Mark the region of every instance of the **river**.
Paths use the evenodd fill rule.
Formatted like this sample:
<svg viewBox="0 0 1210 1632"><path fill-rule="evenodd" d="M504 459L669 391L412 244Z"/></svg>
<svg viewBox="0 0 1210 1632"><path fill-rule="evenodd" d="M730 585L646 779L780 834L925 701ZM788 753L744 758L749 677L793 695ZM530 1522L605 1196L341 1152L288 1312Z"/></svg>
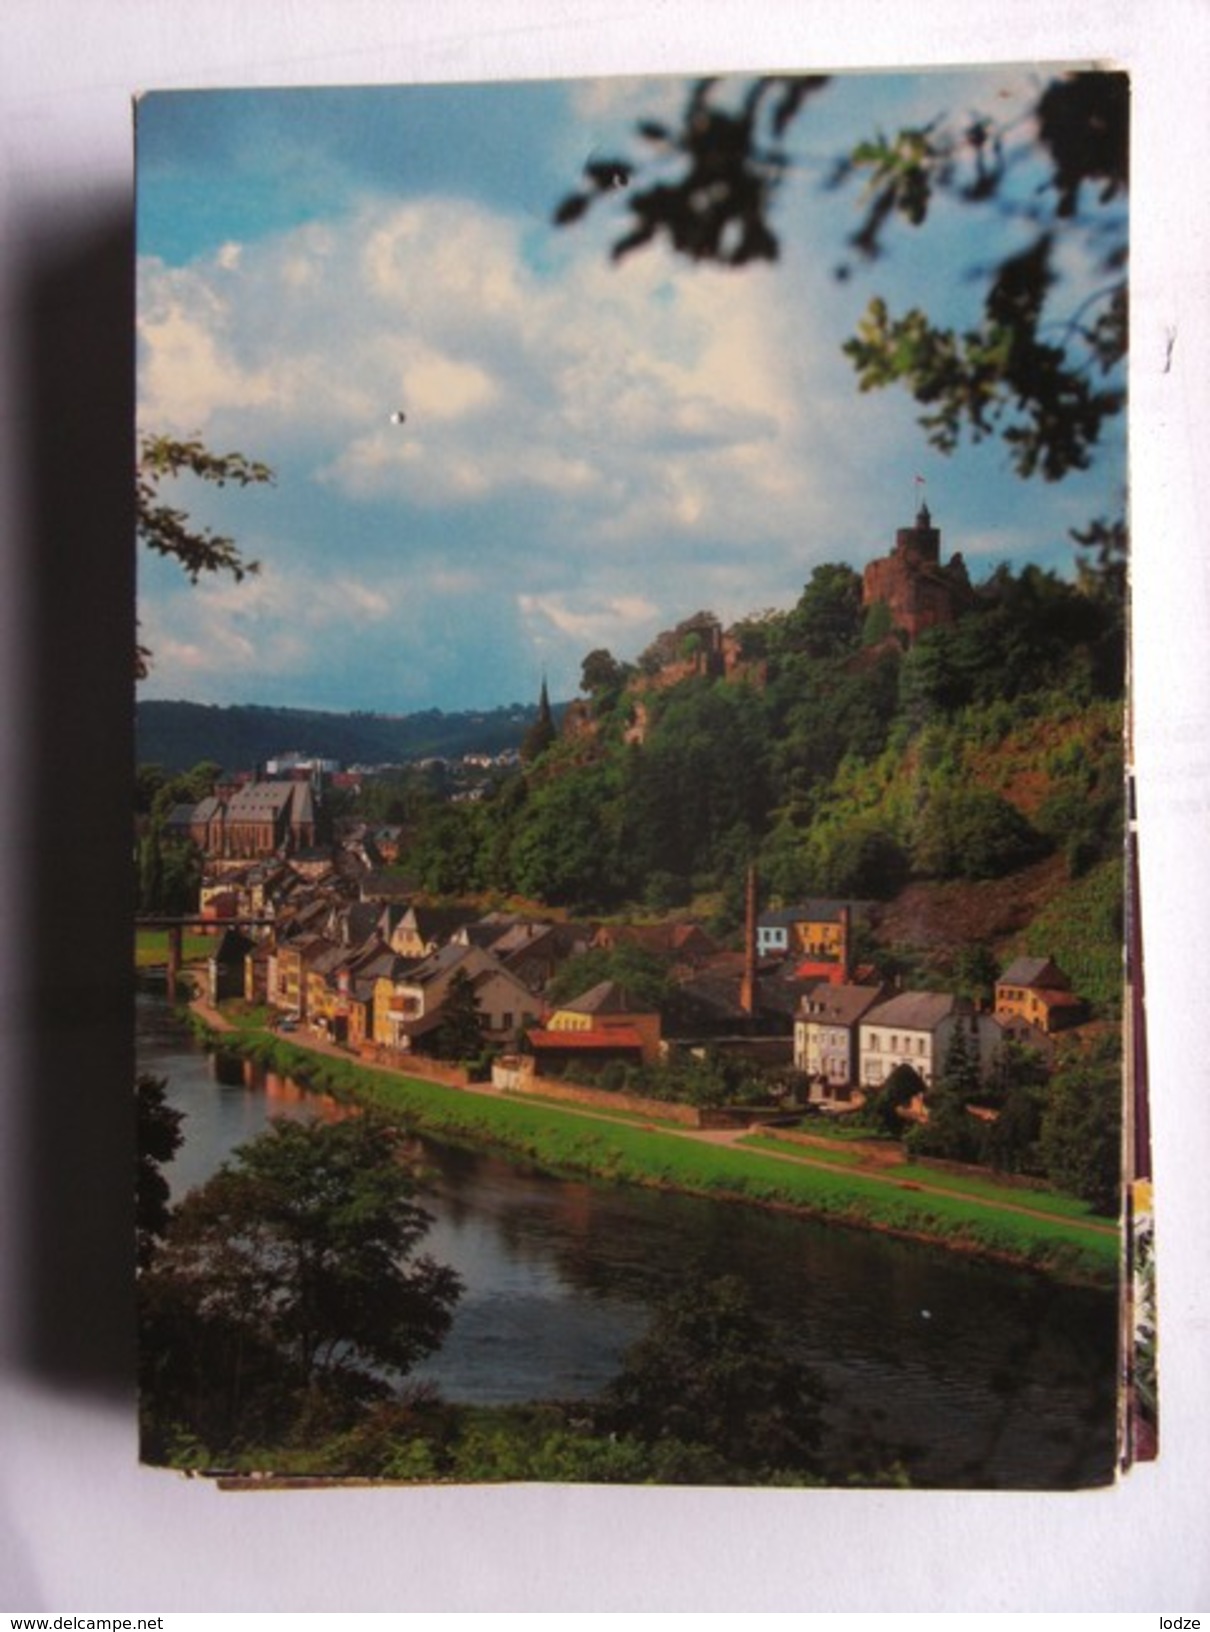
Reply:
<svg viewBox="0 0 1210 1632"><path fill-rule="evenodd" d="M453 1148L427 1140L416 1144L426 1177L421 1199L435 1219L425 1250L458 1270L466 1285L446 1345L416 1374L432 1380L452 1402L494 1403L592 1395L617 1371L624 1349L644 1331L652 1305L692 1268L739 1275L796 1335L796 1344L827 1385L829 1426L852 1441L855 1462L876 1445L882 1460L902 1459L914 1484L936 1487L1065 1488L1106 1482L1115 1464L1116 1304L1108 1292L1070 1287L912 1243L691 1197L557 1178L492 1153ZM222 1062L205 1054L162 1001L142 994L138 1010L139 1068L167 1077L169 1102L186 1113L185 1144L168 1173L176 1195L207 1178L236 1145L258 1134L270 1116L341 1116L342 1108L243 1062Z"/></svg>

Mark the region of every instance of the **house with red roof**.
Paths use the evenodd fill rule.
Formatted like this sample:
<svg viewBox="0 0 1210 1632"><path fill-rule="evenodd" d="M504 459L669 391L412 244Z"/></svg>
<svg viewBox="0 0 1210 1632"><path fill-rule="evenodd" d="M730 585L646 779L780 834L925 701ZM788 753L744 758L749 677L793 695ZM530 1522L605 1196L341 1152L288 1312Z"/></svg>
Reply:
<svg viewBox="0 0 1210 1632"><path fill-rule="evenodd" d="M559 1070L576 1061L600 1064L615 1060L646 1064L656 1063L660 1055L661 1029L660 1013L644 1006L614 981L603 981L551 1014L544 1027L528 1029L525 1043L535 1057L537 1074Z"/></svg>

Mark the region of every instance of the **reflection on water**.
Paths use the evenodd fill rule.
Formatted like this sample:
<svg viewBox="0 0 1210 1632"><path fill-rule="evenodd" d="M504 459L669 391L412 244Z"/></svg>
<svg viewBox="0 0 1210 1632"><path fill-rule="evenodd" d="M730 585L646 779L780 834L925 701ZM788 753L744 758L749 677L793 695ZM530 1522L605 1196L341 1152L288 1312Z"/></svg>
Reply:
<svg viewBox="0 0 1210 1632"><path fill-rule="evenodd" d="M557 1179L495 1155L425 1142L412 1148L425 1182L421 1198L435 1219L426 1250L461 1273L466 1289L444 1348L419 1371L453 1400L487 1403L591 1395L616 1372L623 1351L645 1329L651 1305L695 1268L740 1275L794 1334L798 1347L828 1385L828 1416L835 1435L851 1438L855 1460L870 1441L904 1460L917 1484L1048 1487L1104 1482L1113 1470L1116 1318L1111 1294L1070 1288L908 1243L736 1206L636 1189ZM140 1067L168 1077L170 1102L187 1113L186 1143L170 1174L176 1196L208 1176L234 1146L258 1134L269 1116L341 1116L341 1108L241 1061L214 1062L201 1052L163 1006L144 999L140 1009Z"/></svg>

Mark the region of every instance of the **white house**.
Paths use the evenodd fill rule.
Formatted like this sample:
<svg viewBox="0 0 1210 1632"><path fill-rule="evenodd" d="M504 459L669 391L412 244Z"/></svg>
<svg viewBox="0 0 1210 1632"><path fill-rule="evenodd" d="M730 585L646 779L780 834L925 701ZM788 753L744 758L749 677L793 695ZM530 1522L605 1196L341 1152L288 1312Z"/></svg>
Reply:
<svg viewBox="0 0 1210 1632"><path fill-rule="evenodd" d="M812 1103L847 1099L850 1088L859 1080L858 1028L861 1019L886 996L884 987L820 982L801 1000L794 1027L794 1066L810 1078L809 1098Z"/></svg>
<svg viewBox="0 0 1210 1632"><path fill-rule="evenodd" d="M943 1064L949 1041L958 1018L972 1014L969 1002L948 993L903 992L868 1010L859 1026L859 1067L862 1086L878 1088L899 1065L909 1065L929 1087Z"/></svg>

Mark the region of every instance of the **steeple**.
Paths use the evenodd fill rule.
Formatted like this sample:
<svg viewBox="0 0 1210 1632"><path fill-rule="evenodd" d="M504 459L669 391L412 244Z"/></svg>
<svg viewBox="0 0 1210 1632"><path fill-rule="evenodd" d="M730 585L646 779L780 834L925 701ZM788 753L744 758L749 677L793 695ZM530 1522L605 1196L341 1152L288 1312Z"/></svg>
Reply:
<svg viewBox="0 0 1210 1632"><path fill-rule="evenodd" d="M537 718L524 737L520 750L522 760L528 764L540 757L556 740L557 734L548 694L547 680L544 672L541 687Z"/></svg>

